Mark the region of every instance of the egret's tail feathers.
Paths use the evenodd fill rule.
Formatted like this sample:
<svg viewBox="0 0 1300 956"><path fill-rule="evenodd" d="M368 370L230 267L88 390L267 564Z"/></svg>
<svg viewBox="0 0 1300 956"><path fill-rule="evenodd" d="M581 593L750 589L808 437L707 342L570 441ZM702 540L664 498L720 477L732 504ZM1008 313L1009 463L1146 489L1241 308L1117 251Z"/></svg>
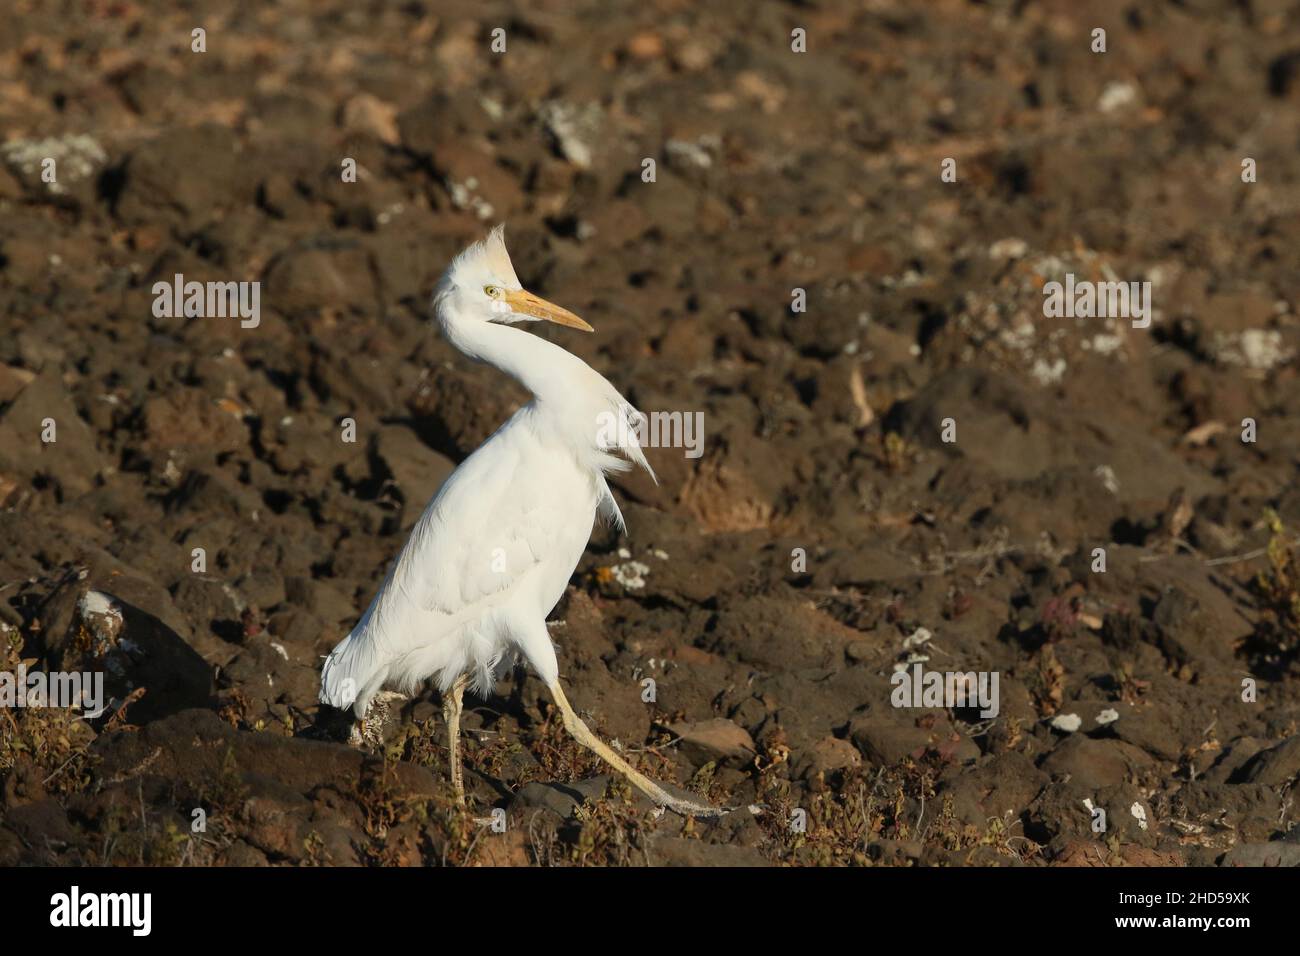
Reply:
<svg viewBox="0 0 1300 956"><path fill-rule="evenodd" d="M323 665L319 698L322 703L343 710L352 708L358 717L364 717L370 699L383 683L383 667L377 662L368 642L358 640L355 631L342 640L328 656Z"/></svg>
<svg viewBox="0 0 1300 956"><path fill-rule="evenodd" d="M642 412L629 405L624 409L627 416L628 428L626 440L620 444L620 449L632 464L645 470L654 482L658 484L657 476L647 460L641 445L640 435L644 434L647 427L647 416Z"/></svg>
<svg viewBox="0 0 1300 956"><path fill-rule="evenodd" d="M624 399L610 386L611 393L610 408L602 412L598 420L602 423L597 438L596 450L599 457L599 468L604 473L619 473L628 471L635 467L643 468L657 485L658 480L643 451L642 437L647 435L647 417Z"/></svg>
<svg viewBox="0 0 1300 956"><path fill-rule="evenodd" d="M433 677L440 692L445 695L460 676L467 675L470 679L469 690L485 699L493 694L498 676L505 670L507 648L498 645L489 632L468 627L447 635L444 640L433 640L394 663L394 687L408 696L414 695L421 684Z"/></svg>
<svg viewBox="0 0 1300 956"><path fill-rule="evenodd" d="M597 481L599 495L598 506L599 512L611 526L621 533L626 531L626 525L620 509L605 478L602 474Z"/></svg>

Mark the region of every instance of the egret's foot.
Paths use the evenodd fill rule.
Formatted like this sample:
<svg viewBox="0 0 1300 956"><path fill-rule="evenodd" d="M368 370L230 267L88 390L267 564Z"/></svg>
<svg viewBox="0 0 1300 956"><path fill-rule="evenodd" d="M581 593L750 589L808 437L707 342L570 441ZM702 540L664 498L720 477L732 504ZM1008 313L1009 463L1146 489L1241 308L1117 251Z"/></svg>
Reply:
<svg viewBox="0 0 1300 956"><path fill-rule="evenodd" d="M619 772L635 787L660 806L689 817L714 818L724 815L727 810L673 796L660 785L639 772L602 740L577 716L557 681L549 688L560 710L566 730L581 744L594 752Z"/></svg>
<svg viewBox="0 0 1300 956"><path fill-rule="evenodd" d="M680 815L694 818L717 819L732 811L727 808L720 808L707 804L699 803L679 798L670 798L670 802L664 805Z"/></svg>
<svg viewBox="0 0 1300 956"><path fill-rule="evenodd" d="M348 742L351 746L374 753L381 752L389 729L399 718L402 703L408 699L405 695L392 691L380 691L371 701L365 717L359 718L351 729Z"/></svg>
<svg viewBox="0 0 1300 956"><path fill-rule="evenodd" d="M468 681L468 675L460 675L443 698L443 714L448 734L449 758L450 774L457 804L462 807L466 807L466 801L462 766L459 745L459 723L463 708L463 694Z"/></svg>

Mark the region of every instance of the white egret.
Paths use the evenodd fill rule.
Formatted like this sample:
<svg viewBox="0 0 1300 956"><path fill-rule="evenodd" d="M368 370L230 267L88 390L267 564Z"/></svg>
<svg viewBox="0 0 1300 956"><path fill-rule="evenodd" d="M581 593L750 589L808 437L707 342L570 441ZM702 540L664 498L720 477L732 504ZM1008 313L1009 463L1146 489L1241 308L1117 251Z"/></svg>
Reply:
<svg viewBox="0 0 1300 956"><path fill-rule="evenodd" d="M570 352L507 323L540 320L587 331L592 328L575 314L521 289L499 227L456 257L438 283L433 298L434 315L448 341L464 354L513 376L534 396L453 472L427 506L373 601L354 629L327 657L322 672L320 701L363 718L375 694L386 688L410 695L424 680L435 679L443 695L453 785L459 802L465 802L458 740L462 695L468 683L479 696L491 692L499 665L516 650L550 690L568 732L614 767L658 804L692 816L720 814L719 809L676 797L634 769L577 716L561 688L555 650L544 621L561 597L586 546L598 511L622 529L624 522L604 475L640 465L653 475L635 436L642 417L607 380Z"/></svg>

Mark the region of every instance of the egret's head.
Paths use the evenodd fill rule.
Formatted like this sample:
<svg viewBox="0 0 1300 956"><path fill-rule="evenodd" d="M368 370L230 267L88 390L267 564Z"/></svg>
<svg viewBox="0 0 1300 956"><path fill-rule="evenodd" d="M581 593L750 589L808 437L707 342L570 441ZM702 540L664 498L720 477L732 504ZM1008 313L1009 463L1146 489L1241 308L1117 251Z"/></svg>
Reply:
<svg viewBox="0 0 1300 956"><path fill-rule="evenodd" d="M442 300L457 317L500 323L543 320L586 331L593 331L591 326L574 314L523 289L516 275L504 242L504 225L499 225L484 239L471 245L456 257L442 277L434 301Z"/></svg>

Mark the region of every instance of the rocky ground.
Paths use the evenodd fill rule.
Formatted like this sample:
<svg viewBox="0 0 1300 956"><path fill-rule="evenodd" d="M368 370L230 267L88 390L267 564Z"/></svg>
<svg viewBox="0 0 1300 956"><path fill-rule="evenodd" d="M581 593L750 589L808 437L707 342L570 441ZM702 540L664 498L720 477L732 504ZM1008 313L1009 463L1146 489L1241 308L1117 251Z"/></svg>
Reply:
<svg viewBox="0 0 1300 956"><path fill-rule="evenodd" d="M1289 2L813 2L801 4L341 2L196 4L14 0L0 19L0 667L104 671L114 706L95 721L56 709L0 709L0 863L1220 865L1300 862L1292 787L1300 770L1300 482L1300 157L1300 12ZM458 356L428 323L429 291L451 255L501 220L523 283L592 321L594 336L545 332L602 371L642 409L704 413L704 455L652 449L659 485L636 475L615 482L630 534L599 528L551 624L570 697L589 722L653 776L737 809L717 824L658 816L570 741L539 682L518 669L466 710L469 814L452 804L437 693L393 705L359 749L316 703L320 659L356 621L440 480L527 397L511 382ZM998 672L1000 713L890 706L894 666L917 660L937 670ZM1152 283L1154 322L1044 317L1042 287L1067 275ZM156 317L151 287L177 273L198 281L261 281L261 320ZM504 833L474 822L499 807Z"/></svg>

